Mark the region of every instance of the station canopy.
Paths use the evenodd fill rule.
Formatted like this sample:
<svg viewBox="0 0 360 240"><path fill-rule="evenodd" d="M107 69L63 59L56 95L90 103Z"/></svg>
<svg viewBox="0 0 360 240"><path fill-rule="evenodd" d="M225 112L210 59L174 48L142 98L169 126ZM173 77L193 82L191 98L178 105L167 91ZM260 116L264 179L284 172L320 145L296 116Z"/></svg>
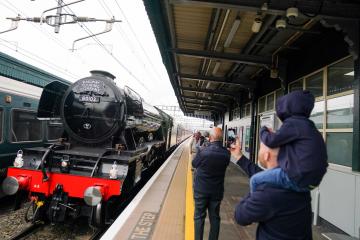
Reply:
<svg viewBox="0 0 360 240"><path fill-rule="evenodd" d="M294 51L301 51L299 43L302 37L311 43L312 39L318 37L323 23L319 23L324 19L353 19L360 18L360 4L356 1L290 1L280 0L274 1L240 0L143 0L159 46L161 54L181 109L187 115L205 114L220 115L227 111L229 107L245 98L250 98L258 84L258 78L264 74L270 75L270 69L274 69L276 75L279 65L279 56Z"/></svg>

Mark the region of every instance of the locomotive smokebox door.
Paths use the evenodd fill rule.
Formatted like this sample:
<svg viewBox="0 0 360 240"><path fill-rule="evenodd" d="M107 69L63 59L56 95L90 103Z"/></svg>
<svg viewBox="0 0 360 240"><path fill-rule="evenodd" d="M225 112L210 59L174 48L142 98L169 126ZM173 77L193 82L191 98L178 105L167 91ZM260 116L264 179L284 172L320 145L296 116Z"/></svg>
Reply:
<svg viewBox="0 0 360 240"><path fill-rule="evenodd" d="M78 141L85 143L99 143L107 141L110 137L114 135L124 126L125 118L125 97L117 87L113 80L114 76L109 73L98 71L92 71L92 76L81 79L72 85L66 92L62 101L61 112L61 116L64 122L64 126L70 137Z"/></svg>

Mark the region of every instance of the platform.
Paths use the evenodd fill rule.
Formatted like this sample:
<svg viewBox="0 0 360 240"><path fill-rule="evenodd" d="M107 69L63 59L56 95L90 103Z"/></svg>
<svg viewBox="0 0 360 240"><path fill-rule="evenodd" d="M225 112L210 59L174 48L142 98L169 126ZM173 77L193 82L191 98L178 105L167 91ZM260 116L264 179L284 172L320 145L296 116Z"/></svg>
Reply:
<svg viewBox="0 0 360 240"><path fill-rule="evenodd" d="M193 217L194 209L192 189L192 174L190 162L191 156L189 150L190 139L179 146L143 188L103 236L101 240L120 239L136 240L140 239L169 240L190 240L194 239L194 226ZM248 179L244 173L235 163L231 162L227 170L225 180L225 191L224 198L221 205L221 226L219 239L230 240L250 240L255 239L257 225L254 224L244 227L237 225L234 220L234 209L236 205L249 190ZM313 227L313 234L314 240L332 239L323 235L327 230L321 227ZM208 239L209 226L209 222L206 218L204 235L204 239Z"/></svg>

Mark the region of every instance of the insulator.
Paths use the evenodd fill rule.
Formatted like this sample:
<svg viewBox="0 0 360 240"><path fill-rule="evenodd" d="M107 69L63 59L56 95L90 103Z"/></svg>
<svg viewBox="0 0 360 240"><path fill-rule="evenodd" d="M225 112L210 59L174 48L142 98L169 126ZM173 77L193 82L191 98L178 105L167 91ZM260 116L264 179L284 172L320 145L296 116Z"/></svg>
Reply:
<svg viewBox="0 0 360 240"><path fill-rule="evenodd" d="M41 18L39 17L33 17L31 21L39 23L41 20Z"/></svg>
<svg viewBox="0 0 360 240"><path fill-rule="evenodd" d="M76 21L81 22L85 22L89 21L89 18L87 17L76 17Z"/></svg>

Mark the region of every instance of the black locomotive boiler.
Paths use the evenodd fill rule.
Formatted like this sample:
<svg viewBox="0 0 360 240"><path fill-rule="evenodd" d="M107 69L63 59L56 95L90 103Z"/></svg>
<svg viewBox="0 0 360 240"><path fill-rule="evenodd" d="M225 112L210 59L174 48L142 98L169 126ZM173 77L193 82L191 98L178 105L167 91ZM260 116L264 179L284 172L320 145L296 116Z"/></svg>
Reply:
<svg viewBox="0 0 360 240"><path fill-rule="evenodd" d="M23 154L16 158L13 167L9 167L6 178L2 183L3 190L7 195L18 194L25 194L31 197L33 213L32 220L44 218L54 223L63 221L69 216L75 217L88 216L92 226L101 226L112 217L114 206L118 205L124 195L131 191L140 180L145 170L152 167L156 162L162 158L166 150L170 145L172 118L162 111L145 103L139 95L129 88L120 89L116 85L112 74L102 71L92 71L90 77L82 78L70 86L55 81L45 87L41 96L38 111L38 118L42 120L57 120L63 124L64 130L62 138L54 144L35 148L23 149Z"/></svg>

